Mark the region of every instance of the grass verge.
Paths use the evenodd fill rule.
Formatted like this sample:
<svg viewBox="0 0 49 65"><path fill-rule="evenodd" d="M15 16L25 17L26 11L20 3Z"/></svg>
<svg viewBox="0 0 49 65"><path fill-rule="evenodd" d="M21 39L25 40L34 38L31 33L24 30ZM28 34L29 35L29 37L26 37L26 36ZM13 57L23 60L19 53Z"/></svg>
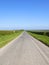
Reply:
<svg viewBox="0 0 49 65"><path fill-rule="evenodd" d="M30 35L42 42L49 47L49 37L45 35L36 34L34 33L28 32Z"/></svg>
<svg viewBox="0 0 49 65"><path fill-rule="evenodd" d="M9 33L8 34L7 33L6 34L4 33L4 35L3 34L0 34L0 48L1 48L6 45L6 44L15 38L20 34L22 33L22 31L17 31L9 34ZM5 32L7 32L6 30ZM4 31L3 31L4 32ZM9 32L9 31L8 31Z"/></svg>

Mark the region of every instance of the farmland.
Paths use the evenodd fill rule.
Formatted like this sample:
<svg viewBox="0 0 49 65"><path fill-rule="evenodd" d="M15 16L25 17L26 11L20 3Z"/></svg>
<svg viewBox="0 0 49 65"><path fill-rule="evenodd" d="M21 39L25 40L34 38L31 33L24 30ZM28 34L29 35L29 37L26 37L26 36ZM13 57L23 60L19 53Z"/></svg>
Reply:
<svg viewBox="0 0 49 65"><path fill-rule="evenodd" d="M5 31L7 30L3 31L0 30L0 49L2 47L15 38L21 33L22 33L22 30L14 30L16 31L10 30L12 31L9 30Z"/></svg>
<svg viewBox="0 0 49 65"><path fill-rule="evenodd" d="M49 46L49 31L28 31L29 34L35 38L39 40L45 44L45 45Z"/></svg>

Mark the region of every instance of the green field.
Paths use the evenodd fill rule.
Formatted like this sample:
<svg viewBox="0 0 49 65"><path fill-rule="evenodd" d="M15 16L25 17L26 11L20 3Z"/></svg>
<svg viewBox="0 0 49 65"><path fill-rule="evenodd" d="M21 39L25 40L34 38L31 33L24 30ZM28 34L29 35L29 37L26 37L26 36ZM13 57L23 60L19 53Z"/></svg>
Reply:
<svg viewBox="0 0 49 65"><path fill-rule="evenodd" d="M0 49L2 47L15 38L20 34L22 33L22 30L18 31L20 30L17 30L13 31L0 31Z"/></svg>
<svg viewBox="0 0 49 65"><path fill-rule="evenodd" d="M29 31L28 33L35 38L39 40L45 44L45 45L49 46L49 36L44 33L46 32L39 32L41 33L37 32L33 32Z"/></svg>

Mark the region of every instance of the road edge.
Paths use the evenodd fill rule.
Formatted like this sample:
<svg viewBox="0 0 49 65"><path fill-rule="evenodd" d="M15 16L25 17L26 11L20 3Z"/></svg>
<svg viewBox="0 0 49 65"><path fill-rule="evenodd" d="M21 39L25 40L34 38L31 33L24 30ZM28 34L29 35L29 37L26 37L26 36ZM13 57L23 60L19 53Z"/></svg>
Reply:
<svg viewBox="0 0 49 65"><path fill-rule="evenodd" d="M49 65L49 59L46 55L36 43L33 39L34 38L35 40L35 38L28 33L28 34L35 43L36 44L34 44L41 54L45 59ZM38 39L36 39L36 40L37 40Z"/></svg>

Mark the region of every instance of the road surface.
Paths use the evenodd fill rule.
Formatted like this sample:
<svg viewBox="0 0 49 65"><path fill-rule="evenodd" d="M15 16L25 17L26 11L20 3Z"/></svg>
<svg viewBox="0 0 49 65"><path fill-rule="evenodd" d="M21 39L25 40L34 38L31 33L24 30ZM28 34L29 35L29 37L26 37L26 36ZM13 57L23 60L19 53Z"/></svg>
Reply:
<svg viewBox="0 0 49 65"><path fill-rule="evenodd" d="M49 48L47 47L37 40L31 37L27 32L23 32L20 36L11 42L7 45L1 49L0 50L0 65L49 65Z"/></svg>

